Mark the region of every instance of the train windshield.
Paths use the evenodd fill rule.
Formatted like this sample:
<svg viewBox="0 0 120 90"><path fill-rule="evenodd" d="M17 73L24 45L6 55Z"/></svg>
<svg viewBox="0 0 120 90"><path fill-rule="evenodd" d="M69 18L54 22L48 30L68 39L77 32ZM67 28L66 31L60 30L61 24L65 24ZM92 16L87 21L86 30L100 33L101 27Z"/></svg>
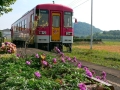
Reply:
<svg viewBox="0 0 120 90"><path fill-rule="evenodd" d="M64 27L72 27L72 12L64 12Z"/></svg>
<svg viewBox="0 0 120 90"><path fill-rule="evenodd" d="M39 17L38 26L48 26L48 17L49 11L47 10L39 10Z"/></svg>

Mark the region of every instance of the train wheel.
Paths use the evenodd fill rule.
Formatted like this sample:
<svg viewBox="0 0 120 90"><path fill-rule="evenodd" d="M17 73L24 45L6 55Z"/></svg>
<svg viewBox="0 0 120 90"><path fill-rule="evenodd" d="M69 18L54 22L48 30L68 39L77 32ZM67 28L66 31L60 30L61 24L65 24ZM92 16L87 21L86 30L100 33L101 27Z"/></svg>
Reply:
<svg viewBox="0 0 120 90"><path fill-rule="evenodd" d="M22 47L25 47L25 41L22 42Z"/></svg>
<svg viewBox="0 0 120 90"><path fill-rule="evenodd" d="M47 51L50 51L50 44L48 42L46 47Z"/></svg>
<svg viewBox="0 0 120 90"><path fill-rule="evenodd" d="M35 48L39 49L39 46L38 48L39 44L40 43L35 43Z"/></svg>

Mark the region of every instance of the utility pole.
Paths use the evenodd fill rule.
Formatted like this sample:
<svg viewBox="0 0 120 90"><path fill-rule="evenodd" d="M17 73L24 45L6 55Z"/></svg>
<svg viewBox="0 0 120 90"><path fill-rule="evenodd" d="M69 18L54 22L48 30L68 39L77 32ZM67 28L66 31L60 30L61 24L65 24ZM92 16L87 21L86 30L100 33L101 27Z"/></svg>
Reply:
<svg viewBox="0 0 120 90"><path fill-rule="evenodd" d="M93 39L93 23L92 25L93 21L93 0L91 0L91 40L90 45L90 49L92 49Z"/></svg>

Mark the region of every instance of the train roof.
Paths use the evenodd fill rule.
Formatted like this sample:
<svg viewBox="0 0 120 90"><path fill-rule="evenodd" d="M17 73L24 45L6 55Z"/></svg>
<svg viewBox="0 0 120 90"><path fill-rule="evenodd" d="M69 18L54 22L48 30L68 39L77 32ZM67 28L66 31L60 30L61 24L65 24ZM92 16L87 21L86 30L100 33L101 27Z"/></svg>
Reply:
<svg viewBox="0 0 120 90"><path fill-rule="evenodd" d="M36 9L42 9L55 10L67 11L71 11L72 13L73 9L72 8L59 4L51 4L47 3L49 4L40 4L36 6Z"/></svg>
<svg viewBox="0 0 120 90"><path fill-rule="evenodd" d="M49 4L39 4L37 5L29 11L28 11L17 20L12 24L12 25L18 21L20 19L29 13L35 8L37 9L41 9L54 10L67 11L73 12L73 9L64 5L60 4L51 4L47 3Z"/></svg>

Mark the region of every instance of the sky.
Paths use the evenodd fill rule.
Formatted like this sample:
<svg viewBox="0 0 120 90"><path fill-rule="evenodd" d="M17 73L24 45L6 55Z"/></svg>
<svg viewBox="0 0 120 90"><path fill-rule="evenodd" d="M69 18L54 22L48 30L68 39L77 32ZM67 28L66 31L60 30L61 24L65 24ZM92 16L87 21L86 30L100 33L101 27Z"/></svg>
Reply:
<svg viewBox="0 0 120 90"><path fill-rule="evenodd" d="M93 0L93 14L92 22L95 27L100 29L104 31L115 30L120 30L120 4L120 0ZM8 28L11 28L12 23L13 23L18 19L24 14L28 11L30 10L38 4L48 3L52 3L53 0L17 0L14 4L10 6L13 8L12 12L7 13L0 17L0 30ZM77 18L77 21L85 22L91 24L91 0L54 0L56 4L62 4L67 6L73 8L74 12L74 16L73 17ZM74 19L73 20L74 22Z"/></svg>

